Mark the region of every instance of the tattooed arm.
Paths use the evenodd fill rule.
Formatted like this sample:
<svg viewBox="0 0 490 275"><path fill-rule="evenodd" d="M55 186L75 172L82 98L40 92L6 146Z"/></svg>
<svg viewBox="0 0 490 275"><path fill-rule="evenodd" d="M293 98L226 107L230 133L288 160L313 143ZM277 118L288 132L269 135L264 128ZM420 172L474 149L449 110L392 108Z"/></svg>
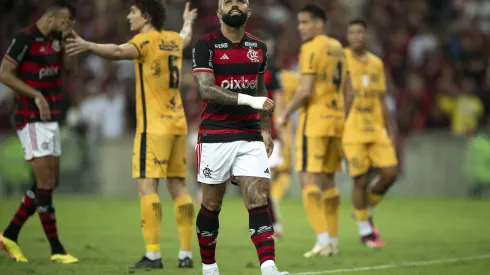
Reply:
<svg viewBox="0 0 490 275"><path fill-rule="evenodd" d="M205 72L194 72L194 78L201 96L202 100L209 100L220 104L229 105L238 105L238 93L235 93L228 90L215 85L215 78L213 73Z"/></svg>

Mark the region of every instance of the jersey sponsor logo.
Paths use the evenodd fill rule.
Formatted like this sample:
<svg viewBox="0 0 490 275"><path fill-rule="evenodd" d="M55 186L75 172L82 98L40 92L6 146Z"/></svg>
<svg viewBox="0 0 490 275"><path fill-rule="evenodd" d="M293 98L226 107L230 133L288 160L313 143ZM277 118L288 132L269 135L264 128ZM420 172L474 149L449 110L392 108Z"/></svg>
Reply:
<svg viewBox="0 0 490 275"><path fill-rule="evenodd" d="M245 47L258 47L258 44L255 42L245 42Z"/></svg>
<svg viewBox="0 0 490 275"><path fill-rule="evenodd" d="M259 63L260 61L258 54L258 52L254 50L250 49L249 50L247 54L248 59L249 58L252 63Z"/></svg>
<svg viewBox="0 0 490 275"><path fill-rule="evenodd" d="M180 49L178 43L174 40L167 41L161 40L160 41L159 46L160 50L165 51L179 51Z"/></svg>
<svg viewBox="0 0 490 275"><path fill-rule="evenodd" d="M229 57L225 54L223 54L220 59L221 60L229 60Z"/></svg>
<svg viewBox="0 0 490 275"><path fill-rule="evenodd" d="M221 43L219 44L215 44L214 47L220 49L224 49L228 48L228 43Z"/></svg>
<svg viewBox="0 0 490 275"><path fill-rule="evenodd" d="M49 66L51 67L42 68L39 72L39 79L42 80L43 78L53 76L58 75L59 71L60 71L60 67L58 66Z"/></svg>
<svg viewBox="0 0 490 275"><path fill-rule="evenodd" d="M161 75L161 67L159 62L158 61L154 61L151 65L151 71L153 75L153 76L158 77Z"/></svg>
<svg viewBox="0 0 490 275"><path fill-rule="evenodd" d="M222 88L231 90L238 89L256 89L258 85L258 81L257 79L251 80L246 79L243 76L239 79L232 78L225 80L224 79L221 83Z"/></svg>
<svg viewBox="0 0 490 275"><path fill-rule="evenodd" d="M57 52L60 52L61 50L61 45L59 40L54 40L52 43L52 49Z"/></svg>

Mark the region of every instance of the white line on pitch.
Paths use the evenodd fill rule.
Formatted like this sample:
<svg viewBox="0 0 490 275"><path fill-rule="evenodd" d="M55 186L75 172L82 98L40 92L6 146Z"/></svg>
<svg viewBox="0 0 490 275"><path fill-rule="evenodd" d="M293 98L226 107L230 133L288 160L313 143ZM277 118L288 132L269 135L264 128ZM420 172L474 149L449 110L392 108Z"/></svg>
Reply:
<svg viewBox="0 0 490 275"><path fill-rule="evenodd" d="M424 261L410 262L398 263L374 266L340 269L319 271L307 272L294 273L294 275L309 275L328 274L347 273L365 271L388 269L400 267L408 267L419 266L434 265L450 263L469 261L472 261L490 258L490 254L482 254L484 255L479 255L467 257L453 258L434 260Z"/></svg>

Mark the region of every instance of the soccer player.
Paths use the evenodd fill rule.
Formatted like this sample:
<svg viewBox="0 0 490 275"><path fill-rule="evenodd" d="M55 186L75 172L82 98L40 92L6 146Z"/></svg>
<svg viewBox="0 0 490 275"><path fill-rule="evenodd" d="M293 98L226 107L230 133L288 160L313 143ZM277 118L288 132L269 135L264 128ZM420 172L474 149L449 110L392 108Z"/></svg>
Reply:
<svg viewBox="0 0 490 275"><path fill-rule="evenodd" d="M366 34L367 23L362 20L354 20L349 23L347 32L350 49L346 49L346 57L355 96L351 106L347 106L348 111L343 140L344 152L348 161L349 172L354 181L353 197L354 211L362 241L366 246L375 248L384 246L374 226L370 220L369 210L380 202L397 177L397 159L394 147L394 130L389 111L384 98L386 91L384 68L383 61L367 50L366 43ZM379 168L379 176L377 182L369 189L368 173L370 168Z"/></svg>
<svg viewBox="0 0 490 275"><path fill-rule="evenodd" d="M276 238L281 238L283 235L283 229L281 221L281 216L279 203L288 190L291 182L291 145L293 133L292 128L292 123L288 122L286 126L281 129L278 129L281 144L280 153L281 162L274 170L272 175L270 196L272 208L275 215L275 221L274 228ZM283 86L282 93L276 93L275 108L275 114L281 114L286 107L286 104L291 101L294 94L299 84L299 75L295 72L288 70L279 70L279 78ZM274 151L278 150L276 146Z"/></svg>
<svg viewBox="0 0 490 275"><path fill-rule="evenodd" d="M187 126L179 89L181 73L183 48L189 43L192 35L192 25L197 15L197 10L191 10L188 2L183 15L185 21L182 31L179 33L163 30L165 18L165 8L160 0L133 0L128 17L131 30L137 33L129 42L121 45L107 44L98 44L86 41L79 37L69 40L68 53L73 55L88 51L107 59L116 60L135 60L136 80L137 125L133 155L133 177L137 179L140 201L143 237L146 245L146 255L130 268L163 268L160 249L160 226L162 217L160 200L158 194L159 179L166 179L167 188L174 202L174 212L176 217L180 242L179 262L178 266L182 268L192 267L191 239L194 228L193 224L194 208L185 181L187 171L186 162Z"/></svg>
<svg viewBox="0 0 490 275"><path fill-rule="evenodd" d="M249 234L256 248L263 275L290 274L276 270L274 233L267 203L270 184L270 174L268 159L273 149L273 143L269 116L274 107L273 101L267 98L264 74L267 62L267 46L251 34L245 32L245 24L251 13L248 0L219 0L217 15L221 22L220 28L205 35L199 39L193 50L193 72L201 97L205 102L199 134L199 141L196 150L198 161L198 181L202 183L203 198L201 208L196 221L198 238L203 266L203 275L219 275L219 270L215 258L216 243L219 230L219 215L228 180L233 176L233 183L239 186L249 214Z"/></svg>
<svg viewBox="0 0 490 275"><path fill-rule="evenodd" d="M45 233L51 246L51 261L66 264L77 263L78 259L68 254L58 238L55 211L53 204L53 191L59 184L61 145L60 129L58 123L61 117L62 82L62 72L67 71L71 73L76 65L74 58L69 58L65 55L64 46L64 41L72 32L72 26L76 11L72 5L64 1L57 1L51 5L37 22L21 31L13 40L5 55L0 68L0 81L17 92L16 103L15 120L18 134L23 148L25 159L30 162L36 179L36 185L26 192L21 204L8 226L0 237L0 246L17 262L28 262L17 243L19 232L27 219L37 211Z"/></svg>
<svg viewBox="0 0 490 275"><path fill-rule="evenodd" d="M339 193L334 181L334 173L340 170L342 157L341 140L344 118L343 92L346 87L346 70L344 49L338 41L324 35L326 18L325 12L322 7L314 4L308 4L302 8L298 14L298 29L304 42L300 52L300 74L299 87L278 123L284 125L297 109L301 107L296 138L296 169L300 174L300 181L302 188L302 196L307 217L317 236L316 244L311 250L305 253L303 257L322 256L328 256L337 254L339 249L338 242L338 219Z"/></svg>

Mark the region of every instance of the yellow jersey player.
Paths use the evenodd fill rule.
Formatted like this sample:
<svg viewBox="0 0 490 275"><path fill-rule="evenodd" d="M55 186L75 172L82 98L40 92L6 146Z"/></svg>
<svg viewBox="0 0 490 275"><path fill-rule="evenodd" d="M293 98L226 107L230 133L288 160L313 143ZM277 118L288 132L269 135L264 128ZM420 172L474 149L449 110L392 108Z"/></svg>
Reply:
<svg viewBox="0 0 490 275"><path fill-rule="evenodd" d="M369 247L381 247L385 245L380 239L378 234L369 218L369 209L378 204L397 177L397 158L392 140L394 135L393 126L384 98L386 91L385 75L383 62L378 57L366 50L366 33L367 23L361 20L350 21L348 28L348 40L350 48L346 50L347 63L352 83L354 100L350 103L346 96L346 103L348 111L343 140L344 152L348 161L349 172L354 180L353 197L354 211L363 243ZM367 174L370 168L379 168L380 174L376 183L370 189Z"/></svg>
<svg viewBox="0 0 490 275"><path fill-rule="evenodd" d="M296 137L296 155L295 168L300 174L300 181L302 188L302 195L307 216L317 236L317 242L313 249L304 254L305 257L333 255L338 252L338 217L339 195L334 180L334 173L340 170L342 157L341 140L343 129L344 116L343 93L347 79L345 61L344 49L338 41L323 34L326 20L325 11L319 6L310 3L300 10L298 17L299 24L298 28L304 42L300 52L300 77L298 89L278 123L284 125L292 113L301 107Z"/></svg>
<svg viewBox="0 0 490 275"><path fill-rule="evenodd" d="M271 186L270 197L275 217L274 229L276 238L281 238L283 235L283 230L279 205L280 200L284 197L289 188L291 180L291 145L293 132L292 131L292 123L288 123L283 129L277 129L281 141L280 154L282 161L280 165L276 167L271 182ZM275 98L276 105L274 114L281 114L286 107L286 104L291 101L299 83L299 76L296 72L289 70L280 70L279 74L282 84L282 93L278 93L278 97Z"/></svg>
<svg viewBox="0 0 490 275"><path fill-rule="evenodd" d="M187 169L185 162L187 126L179 90L183 49L190 41L192 33L192 25L197 15L197 10L191 10L188 2L184 12L184 27L180 33L162 30L165 17L165 9L160 0L133 0L128 17L131 30L137 33L128 43L120 45L108 44L97 44L85 41L79 37L69 40L68 53L73 55L88 51L105 58L115 60L135 60L136 80L136 101L137 125L133 155L133 178L137 179L140 201L143 236L146 246L146 255L130 268L163 268L160 252L160 225L162 216L158 188L159 179L166 179L168 189L174 202L174 211L176 216L180 241L179 267L192 267L191 240L194 229L193 223L194 209L185 181Z"/></svg>

